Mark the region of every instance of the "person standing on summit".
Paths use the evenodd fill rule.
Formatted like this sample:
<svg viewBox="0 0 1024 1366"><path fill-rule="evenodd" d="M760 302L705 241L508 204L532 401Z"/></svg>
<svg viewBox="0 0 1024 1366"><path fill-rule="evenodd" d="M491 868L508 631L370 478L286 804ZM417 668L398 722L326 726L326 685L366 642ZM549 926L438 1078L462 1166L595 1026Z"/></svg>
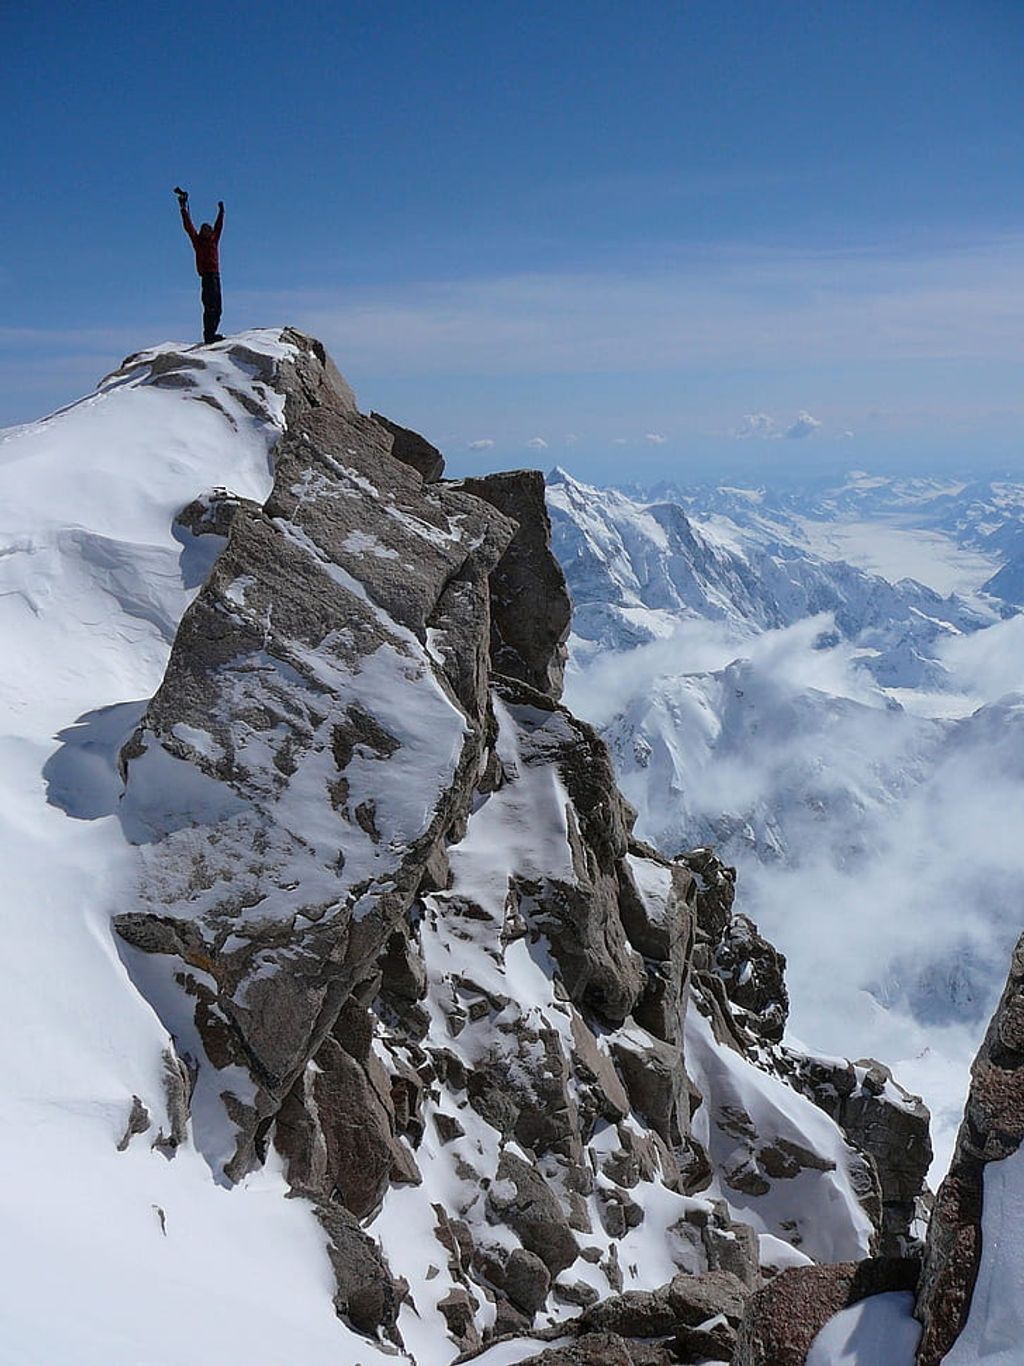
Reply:
<svg viewBox="0 0 1024 1366"><path fill-rule="evenodd" d="M202 223L197 233L190 215L187 191L175 186L184 229L194 248L197 271L202 281L201 296L203 308L203 325L204 343L209 344L223 339L219 331L222 309L222 299L219 260L219 243L224 221L224 202L219 200L217 217L214 224Z"/></svg>

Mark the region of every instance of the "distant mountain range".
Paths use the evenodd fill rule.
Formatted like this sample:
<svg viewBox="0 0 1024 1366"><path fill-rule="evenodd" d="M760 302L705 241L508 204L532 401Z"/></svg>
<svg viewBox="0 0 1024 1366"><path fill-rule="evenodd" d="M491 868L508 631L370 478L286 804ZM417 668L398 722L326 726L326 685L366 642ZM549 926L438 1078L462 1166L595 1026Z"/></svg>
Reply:
<svg viewBox="0 0 1024 1366"><path fill-rule="evenodd" d="M898 478L851 471L840 483L787 488L746 488L707 484L688 486L662 483L647 489L625 490L644 502L676 502L697 519L720 516L730 519L751 534L806 545L809 523L861 520L941 534L960 547L997 557L1006 567L984 585L986 591L1017 606L1024 602L1024 482L1010 478L958 479Z"/></svg>
<svg viewBox="0 0 1024 1366"><path fill-rule="evenodd" d="M1008 813L1024 809L1024 690L1024 621L1013 600L1023 577L1013 556L1024 522L1024 485L851 477L840 486L778 492L721 487L651 489L646 497L588 487L557 469L547 484L554 543L574 600L568 695L577 712L597 722L612 752L623 792L639 812L639 833L666 850L709 842L739 868L755 914L790 959L798 1030L818 1047L830 1047L840 1018L846 1039L863 1024L862 1047L882 1050L879 1032L900 1031L908 1052L945 1047L936 1034L979 1021L994 1003L1024 904L1024 864ZM843 546L864 562L915 565L920 574L964 585L945 594L912 577L890 578L820 551ZM830 986L809 1006L824 973Z"/></svg>
<svg viewBox="0 0 1024 1366"><path fill-rule="evenodd" d="M901 688L942 688L948 679L938 651L945 640L985 628L1013 610L1006 604L974 595L942 594L911 578L894 583L840 559L826 559L808 547L805 524L810 514L795 512L796 494L785 495L791 509L768 516L768 495L728 488L644 503L616 490L590 488L557 469L549 479L548 498L556 550L572 592L578 658L591 658L600 650L620 650L669 636L681 620L705 619L727 625L738 640L826 613L833 619L822 643L844 640L859 646L862 666L883 686Z"/></svg>

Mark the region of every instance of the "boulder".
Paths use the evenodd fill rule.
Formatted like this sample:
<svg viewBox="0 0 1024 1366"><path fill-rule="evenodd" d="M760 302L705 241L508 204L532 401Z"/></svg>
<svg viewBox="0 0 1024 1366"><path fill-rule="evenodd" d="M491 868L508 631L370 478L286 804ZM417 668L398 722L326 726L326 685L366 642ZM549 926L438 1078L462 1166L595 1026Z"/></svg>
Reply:
<svg viewBox="0 0 1024 1366"><path fill-rule="evenodd" d="M503 1290L514 1305L531 1317L545 1305L551 1284L551 1277L547 1267L540 1257L524 1248L517 1248L512 1251L504 1268Z"/></svg>
<svg viewBox="0 0 1024 1366"><path fill-rule="evenodd" d="M506 1149L499 1160L495 1178L488 1191L487 1199L489 1216L495 1221L508 1225L517 1235L526 1249L536 1255L544 1264L553 1278L577 1260L580 1249L558 1198L536 1168Z"/></svg>
<svg viewBox="0 0 1024 1366"><path fill-rule="evenodd" d="M684 1328L695 1329L720 1315L734 1334L742 1318L749 1291L740 1279L725 1271L714 1271L699 1275L678 1275L668 1284L653 1291L630 1291L606 1300L584 1311L575 1325L580 1333L599 1331L614 1334L624 1339L644 1339L669 1337Z"/></svg>
<svg viewBox="0 0 1024 1366"><path fill-rule="evenodd" d="M181 530L188 531L193 537L212 536L226 539L236 515L242 509L250 515L258 514L260 506L251 500L240 497L225 489L218 488L186 505L176 516L173 531L177 539L182 539Z"/></svg>
<svg viewBox="0 0 1024 1366"><path fill-rule="evenodd" d="M535 1355L521 1359L521 1366L636 1366L636 1357L631 1353L629 1344L614 1334L606 1333L589 1333L566 1345L550 1348ZM671 1359L666 1353L657 1364L668 1366Z"/></svg>
<svg viewBox="0 0 1024 1366"><path fill-rule="evenodd" d="M609 1047L633 1105L670 1149L680 1146L689 1132L689 1111L687 1082L681 1052L632 1024L609 1037Z"/></svg>
<svg viewBox="0 0 1024 1366"><path fill-rule="evenodd" d="M445 1320L450 1334L463 1351L472 1350L480 1346L481 1338L476 1326L474 1315L479 1306L479 1301L463 1286L456 1286L445 1296L437 1302L437 1308Z"/></svg>
<svg viewBox="0 0 1024 1366"><path fill-rule="evenodd" d="M375 1337L380 1334L401 1345L397 1322L402 1290L393 1279L377 1244L360 1229L354 1217L342 1207L327 1202L316 1206L316 1215L328 1236L328 1252L336 1282L335 1306L340 1316L359 1332Z"/></svg>

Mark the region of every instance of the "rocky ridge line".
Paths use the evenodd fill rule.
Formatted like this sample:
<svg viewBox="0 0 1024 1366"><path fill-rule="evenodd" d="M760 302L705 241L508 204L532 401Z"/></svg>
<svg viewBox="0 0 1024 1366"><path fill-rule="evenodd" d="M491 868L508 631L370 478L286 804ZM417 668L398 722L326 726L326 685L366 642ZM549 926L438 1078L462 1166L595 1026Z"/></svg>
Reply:
<svg viewBox="0 0 1024 1366"><path fill-rule="evenodd" d="M603 742L559 703L570 602L550 545L541 476L527 471L447 484L435 447L385 419L364 416L318 342L286 331L291 358L277 366L252 351L237 358L284 400L285 430L274 452L274 488L262 508L214 491L181 513L181 536L226 538L212 571L180 627L163 683L122 755L126 786L120 818L139 855L139 907L117 916L127 966L176 1041L166 1074L183 1123L221 1181L236 1180L277 1148L295 1192L311 1199L329 1238L340 1313L358 1330L416 1350L408 1334L421 1329L457 1352L549 1324L641 1361L687 1361L730 1347L745 1298L779 1263L762 1255L755 1230L799 1260L905 1241L927 1161L927 1116L874 1064L830 1066L783 1049L784 961L733 908L733 874L707 849L668 859L637 841ZM187 387L192 358L162 352L151 382ZM700 1052L701 1090L687 1064L688 1036Z"/></svg>

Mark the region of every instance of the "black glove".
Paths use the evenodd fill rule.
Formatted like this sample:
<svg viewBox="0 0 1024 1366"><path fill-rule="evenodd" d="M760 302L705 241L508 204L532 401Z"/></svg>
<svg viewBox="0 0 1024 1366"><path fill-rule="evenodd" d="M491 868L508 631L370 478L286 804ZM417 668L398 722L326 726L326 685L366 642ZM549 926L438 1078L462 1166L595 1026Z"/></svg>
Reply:
<svg viewBox="0 0 1024 1366"><path fill-rule="evenodd" d="M174 192L181 204L187 203L188 199L188 193L180 187L175 187Z"/></svg>
<svg viewBox="0 0 1024 1366"><path fill-rule="evenodd" d="M219 210L223 210L224 208L224 202L222 201L218 201L218 206Z"/></svg>

